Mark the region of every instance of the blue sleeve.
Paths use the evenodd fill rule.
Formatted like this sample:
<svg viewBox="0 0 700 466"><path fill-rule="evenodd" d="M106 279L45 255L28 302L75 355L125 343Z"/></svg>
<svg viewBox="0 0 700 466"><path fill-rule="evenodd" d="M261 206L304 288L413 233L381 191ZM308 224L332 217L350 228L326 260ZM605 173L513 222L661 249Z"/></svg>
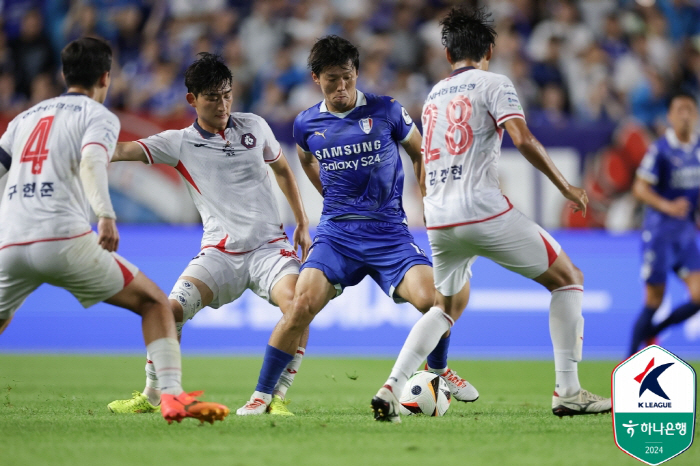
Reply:
<svg viewBox="0 0 700 466"><path fill-rule="evenodd" d="M651 145L648 149L637 171L637 176L638 176L653 185L658 184L660 175L664 161L663 153L660 151L658 142Z"/></svg>
<svg viewBox="0 0 700 466"><path fill-rule="evenodd" d="M396 100L390 97L384 97L387 101L387 114L390 125L392 129L392 138L399 142L404 142L409 135L414 125L413 121L404 107Z"/></svg>
<svg viewBox="0 0 700 466"><path fill-rule="evenodd" d="M310 152L308 145L306 142L305 134L306 132L303 123L302 113L295 118L293 125L293 137L297 145L307 152Z"/></svg>

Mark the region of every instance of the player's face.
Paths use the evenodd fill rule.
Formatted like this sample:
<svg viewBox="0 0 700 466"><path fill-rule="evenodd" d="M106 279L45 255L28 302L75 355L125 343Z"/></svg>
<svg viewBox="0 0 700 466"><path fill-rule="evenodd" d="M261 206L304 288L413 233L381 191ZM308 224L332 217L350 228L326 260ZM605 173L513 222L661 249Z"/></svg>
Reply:
<svg viewBox="0 0 700 466"><path fill-rule="evenodd" d="M322 71L319 76L312 73L313 80L321 87L326 103L330 110L338 112L344 112L351 108L355 105L356 95L356 84L358 73L354 66L350 65L345 67L339 66L330 67Z"/></svg>
<svg viewBox="0 0 700 466"><path fill-rule="evenodd" d="M187 96L188 103L195 109L200 122L219 131L225 129L230 115L233 97L231 87L229 86L223 89L207 91L201 93L196 97L190 93Z"/></svg>
<svg viewBox="0 0 700 466"><path fill-rule="evenodd" d="M698 122L698 109L694 101L686 97L678 97L673 100L669 109L668 116L668 120L672 127L676 133L688 134L694 130Z"/></svg>

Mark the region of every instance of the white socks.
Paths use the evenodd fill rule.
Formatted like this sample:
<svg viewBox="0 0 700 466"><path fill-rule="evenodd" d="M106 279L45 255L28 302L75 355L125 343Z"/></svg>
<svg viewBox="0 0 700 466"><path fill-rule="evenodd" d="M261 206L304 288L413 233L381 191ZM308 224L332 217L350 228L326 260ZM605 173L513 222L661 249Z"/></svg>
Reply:
<svg viewBox="0 0 700 466"><path fill-rule="evenodd" d="M276 385L273 393L280 396L283 399L285 399L287 391L292 384L296 374L298 371L305 353L305 348L301 347L298 347L295 355L282 373L279 380Z"/></svg>
<svg viewBox="0 0 700 466"><path fill-rule="evenodd" d="M566 397L576 394L581 388L578 378L577 364L582 358L583 330L582 304L583 292L583 285L569 285L556 289L552 293L549 318L550 334L553 346L556 378L556 386L555 390L559 396Z"/></svg>
<svg viewBox="0 0 700 466"><path fill-rule="evenodd" d="M179 342L174 338L161 338L150 343L147 347L147 351L149 358L155 370L156 383L160 385L160 390L164 393L176 396L182 393L181 378L182 374L181 365L181 355ZM146 368L148 374L149 367L148 362ZM149 377L147 377L147 388L149 381Z"/></svg>
<svg viewBox="0 0 700 466"><path fill-rule="evenodd" d="M401 392L406 382L420 364L436 346L441 338L454 324L453 319L437 307L433 307L423 315L413 327L409 334L397 359L390 376L386 383L397 397L401 397Z"/></svg>
<svg viewBox="0 0 700 466"><path fill-rule="evenodd" d="M146 374L146 383L143 394L147 396L151 404L155 406L160 405L160 395L161 393L155 367L151 358L150 354L147 353L147 360L145 368Z"/></svg>

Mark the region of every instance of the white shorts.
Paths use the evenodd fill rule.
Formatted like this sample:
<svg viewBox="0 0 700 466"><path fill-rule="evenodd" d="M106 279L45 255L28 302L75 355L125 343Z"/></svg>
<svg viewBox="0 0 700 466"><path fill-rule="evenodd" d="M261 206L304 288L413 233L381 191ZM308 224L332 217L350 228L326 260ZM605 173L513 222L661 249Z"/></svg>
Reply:
<svg viewBox="0 0 700 466"><path fill-rule="evenodd" d="M19 246L13 246L0 250L0 319L9 319L31 293L42 284L46 283L65 289L74 295L85 308L112 297L125 288L138 273L138 268L117 254L106 251L97 243L97 236L93 231L88 234L72 239L40 242Z"/></svg>
<svg viewBox="0 0 700 466"><path fill-rule="evenodd" d="M509 270L528 278L535 278L547 271L561 251L561 246L553 237L537 224L513 207L512 209L504 214L487 221L449 228L428 230L428 235L433 254L433 264L436 289L445 296L452 296L458 293L471 278L471 266L478 256L490 259Z"/></svg>
<svg viewBox="0 0 700 466"><path fill-rule="evenodd" d="M246 289L250 289L260 297L275 305L271 298L271 292L274 287L284 276L292 274L299 275L300 262L292 245L286 240L268 243L253 251L243 254L231 254L215 248L205 248L191 261L181 275L195 278L205 283L214 293L213 299L209 306L213 308L218 308L237 299Z"/></svg>

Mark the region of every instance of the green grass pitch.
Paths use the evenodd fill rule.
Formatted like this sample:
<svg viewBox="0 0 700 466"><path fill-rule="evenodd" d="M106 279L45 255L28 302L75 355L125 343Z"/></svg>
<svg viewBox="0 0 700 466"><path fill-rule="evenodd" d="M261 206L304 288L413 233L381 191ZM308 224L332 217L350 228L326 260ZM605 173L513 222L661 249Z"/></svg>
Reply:
<svg viewBox="0 0 700 466"><path fill-rule="evenodd" d="M224 422L202 425L191 419L168 426L158 414L118 416L107 412L106 403L144 388L143 357L0 355L0 465L99 465L228 465L342 466L477 465L565 465L570 466L642 465L619 450L614 444L610 414L559 419L551 414L553 367L550 361L452 361L451 366L478 388L482 398L471 404L454 402L443 418L404 417L401 425L374 422L368 402L387 376L394 361L387 359L318 358L309 353L288 396L296 416L288 418L265 416L240 418L232 414ZM207 390L204 399L226 403L233 411L244 403L254 387L260 365L260 358L216 357L184 357L184 385L187 390ZM583 361L579 370L585 388L607 397L610 392L610 374L616 363ZM700 466L700 446L696 445L667 464Z"/></svg>

